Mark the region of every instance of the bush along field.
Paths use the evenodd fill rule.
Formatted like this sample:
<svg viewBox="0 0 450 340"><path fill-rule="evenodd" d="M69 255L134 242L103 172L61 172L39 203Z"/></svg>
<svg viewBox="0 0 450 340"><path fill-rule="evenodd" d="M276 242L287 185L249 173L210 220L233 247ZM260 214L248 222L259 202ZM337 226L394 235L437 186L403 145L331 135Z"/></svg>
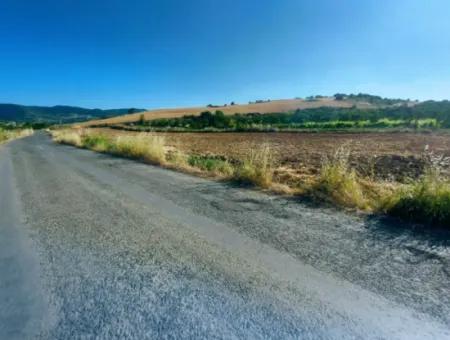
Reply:
<svg viewBox="0 0 450 340"><path fill-rule="evenodd" d="M443 168L448 167L450 160L442 156L437 156L426 149L422 157L428 168L420 178L404 183L377 180L370 176L363 176L349 166L349 150L344 146L340 148L330 157L323 160L320 170L313 179L299 183L284 183L274 179L275 166L270 147L264 144L239 159L230 160L223 157L209 155L187 154L166 145L165 136L140 133L136 135L110 135L88 130L52 130L54 141L100 152L107 153L194 174L229 180L279 192L305 196L319 202L327 202L337 206L369 213L387 214L411 222L434 226L450 227L450 182L447 176L442 172Z"/></svg>

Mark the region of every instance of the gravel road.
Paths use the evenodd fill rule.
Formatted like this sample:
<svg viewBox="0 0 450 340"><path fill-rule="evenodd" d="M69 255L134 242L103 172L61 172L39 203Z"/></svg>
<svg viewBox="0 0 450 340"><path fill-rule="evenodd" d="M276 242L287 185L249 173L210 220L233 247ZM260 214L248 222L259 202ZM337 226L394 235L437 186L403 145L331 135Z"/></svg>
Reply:
<svg viewBox="0 0 450 340"><path fill-rule="evenodd" d="M196 338L239 339L450 339L450 234L443 232L427 232L396 223L313 206L291 199L233 186L68 146L54 144L43 132L0 146L0 339L151 339Z"/></svg>

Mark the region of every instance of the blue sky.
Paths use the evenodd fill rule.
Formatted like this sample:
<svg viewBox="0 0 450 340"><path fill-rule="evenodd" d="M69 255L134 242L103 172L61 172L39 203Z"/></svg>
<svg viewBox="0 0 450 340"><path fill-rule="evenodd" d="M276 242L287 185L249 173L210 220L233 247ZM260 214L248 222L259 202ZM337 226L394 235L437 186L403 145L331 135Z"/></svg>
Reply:
<svg viewBox="0 0 450 340"><path fill-rule="evenodd" d="M165 0L89 0L0 0L0 102L45 105L65 104L99 108L136 107L150 108L201 105L210 103L241 102L265 98L289 98L314 94L323 94L367 92L384 96L425 99L450 98L450 1L446 0L270 0L201 0L197 1Z"/></svg>

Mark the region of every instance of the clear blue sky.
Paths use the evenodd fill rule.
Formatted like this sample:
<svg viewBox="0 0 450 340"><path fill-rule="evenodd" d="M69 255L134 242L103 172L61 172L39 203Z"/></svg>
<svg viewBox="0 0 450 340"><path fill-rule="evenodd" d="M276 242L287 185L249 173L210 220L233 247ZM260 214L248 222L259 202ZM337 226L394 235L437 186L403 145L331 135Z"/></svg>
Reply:
<svg viewBox="0 0 450 340"><path fill-rule="evenodd" d="M426 99L450 98L450 1L446 0L229 0L162 0L158 1L146 0L0 0L0 102L46 105L65 104L102 108L133 107L149 108L200 105L209 103L242 102L263 98L289 98L314 94L333 94L337 92L367 92L384 96Z"/></svg>

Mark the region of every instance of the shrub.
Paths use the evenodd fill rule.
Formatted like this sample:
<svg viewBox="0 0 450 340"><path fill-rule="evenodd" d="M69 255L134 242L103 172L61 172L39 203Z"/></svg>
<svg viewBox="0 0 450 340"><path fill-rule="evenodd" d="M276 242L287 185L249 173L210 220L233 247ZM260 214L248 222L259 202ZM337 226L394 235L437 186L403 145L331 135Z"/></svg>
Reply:
<svg viewBox="0 0 450 340"><path fill-rule="evenodd" d="M389 199L385 207L385 211L389 214L411 222L417 222L429 225L436 225L450 227L450 181L441 177L437 171L430 170L423 176L419 182L414 183L399 190Z"/></svg>
<svg viewBox="0 0 450 340"><path fill-rule="evenodd" d="M238 166L236 170L235 177L238 181L249 183L259 186L263 188L267 188L271 185L273 176L273 159L269 145L263 145L258 149L252 150L248 157Z"/></svg>

